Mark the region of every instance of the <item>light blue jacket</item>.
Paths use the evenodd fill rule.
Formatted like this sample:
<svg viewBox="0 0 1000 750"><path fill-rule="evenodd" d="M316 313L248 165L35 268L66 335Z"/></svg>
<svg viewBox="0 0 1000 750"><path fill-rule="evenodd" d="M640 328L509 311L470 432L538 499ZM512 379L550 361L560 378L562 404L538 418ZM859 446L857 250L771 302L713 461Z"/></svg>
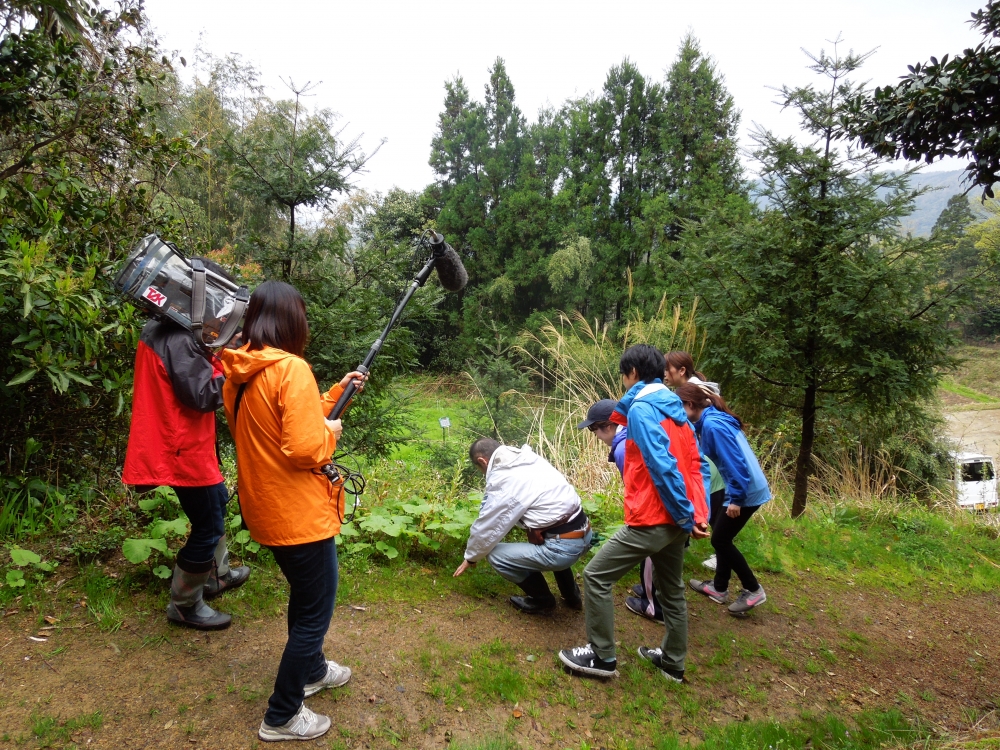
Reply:
<svg viewBox="0 0 1000 750"><path fill-rule="evenodd" d="M726 499L724 507L731 503L743 507L754 507L762 505L770 500L772 495L759 463L740 427L739 421L732 416L712 406L707 406L694 426L699 436L701 451L715 463L725 482L726 488Z"/></svg>

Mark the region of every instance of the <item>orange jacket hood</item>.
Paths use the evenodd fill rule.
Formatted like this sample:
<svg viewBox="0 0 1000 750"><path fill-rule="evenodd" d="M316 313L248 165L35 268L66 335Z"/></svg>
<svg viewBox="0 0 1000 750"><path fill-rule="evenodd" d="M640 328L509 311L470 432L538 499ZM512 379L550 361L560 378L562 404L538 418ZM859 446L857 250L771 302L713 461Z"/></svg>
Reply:
<svg viewBox="0 0 1000 750"><path fill-rule="evenodd" d="M224 351L221 356L227 380L223 390L224 407L236 447L239 491L243 518L254 540L269 546L296 545L330 538L339 534L343 510L343 487L333 485L318 469L327 463L336 448L336 436L323 420L343 391L338 384L322 395L310 367L302 358L279 349L266 348L250 352L243 348ZM234 415L237 393L245 385L239 413Z"/></svg>
<svg viewBox="0 0 1000 750"><path fill-rule="evenodd" d="M224 349L220 356L223 363L224 373L227 380L238 385L246 382L259 372L277 362L295 355L279 349L268 347L258 350L248 351L246 345L238 349Z"/></svg>

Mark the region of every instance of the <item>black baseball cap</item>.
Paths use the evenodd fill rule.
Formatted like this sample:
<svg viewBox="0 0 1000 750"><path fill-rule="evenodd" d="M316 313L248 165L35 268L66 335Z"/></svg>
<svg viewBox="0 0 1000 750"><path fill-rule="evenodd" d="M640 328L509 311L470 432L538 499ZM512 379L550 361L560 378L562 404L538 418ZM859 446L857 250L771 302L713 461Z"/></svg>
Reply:
<svg viewBox="0 0 1000 750"><path fill-rule="evenodd" d="M589 408L586 419L578 424L578 429L585 429L596 423L605 422L610 421L611 416L618 402L611 399L604 399L594 404Z"/></svg>

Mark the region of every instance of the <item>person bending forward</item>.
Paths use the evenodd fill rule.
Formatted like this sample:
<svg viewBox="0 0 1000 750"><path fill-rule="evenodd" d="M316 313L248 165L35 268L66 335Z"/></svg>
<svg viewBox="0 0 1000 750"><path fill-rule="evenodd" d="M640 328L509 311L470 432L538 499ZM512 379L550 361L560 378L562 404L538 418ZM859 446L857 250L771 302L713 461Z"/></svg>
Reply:
<svg viewBox="0 0 1000 750"><path fill-rule="evenodd" d="M472 526L464 560L454 573L456 578L485 557L500 576L520 586L526 596L512 596L510 602L523 612L534 614L552 611L556 604L542 571L553 571L565 604L572 609L582 609L582 601L571 568L590 546L592 534L589 521L575 490L561 473L526 445L521 448L504 446L489 438L481 438L470 446L470 459L486 478L486 487L478 518ZM529 543L501 543L502 538L516 525L528 530Z"/></svg>
<svg viewBox="0 0 1000 750"><path fill-rule="evenodd" d="M666 361L657 348L642 343L625 351L619 364L624 386L628 389L614 410L610 421L628 427L623 477L624 483L625 525L608 540L586 566L583 575L586 604L586 628L589 642L583 646L559 651L560 660L574 672L603 677L618 675L614 629L613 585L646 556L652 557L657 598L662 608L666 631L659 648L640 647L638 655L658 666L665 677L678 683L683 680L687 647L687 616L683 577L684 548L689 536L706 537L708 512L704 495L709 473L680 400L661 383Z"/></svg>

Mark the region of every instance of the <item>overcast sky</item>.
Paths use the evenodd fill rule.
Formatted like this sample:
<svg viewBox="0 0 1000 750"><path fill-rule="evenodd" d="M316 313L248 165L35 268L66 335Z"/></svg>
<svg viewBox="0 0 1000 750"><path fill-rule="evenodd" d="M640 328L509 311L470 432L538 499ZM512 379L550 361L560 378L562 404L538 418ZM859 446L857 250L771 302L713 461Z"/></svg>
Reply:
<svg viewBox="0 0 1000 750"><path fill-rule="evenodd" d="M444 96L443 82L460 72L475 99L481 100L489 69L498 56L505 59L519 106L530 122L543 106L601 89L609 68L628 56L646 76L662 81L685 33L691 31L715 60L742 115L742 144L754 123L788 134L794 130L795 120L775 107L772 87L814 81L802 49L818 52L840 33L844 49L879 50L860 73L875 86L894 82L912 63L959 52L981 41L967 23L971 12L985 4L984 0L621 0L549 0L490 2L447 0L369 0L362 2L215 0L145 0L148 15L165 49L177 51L191 62L198 42L217 57L236 52L260 69L273 97L289 95L280 79L320 83L310 104L334 109L348 125L347 135L364 134L363 145L370 151L384 138L388 140L356 182L358 187L383 191L395 186L416 191L434 179L427 157ZM953 162L931 168L960 168L963 163Z"/></svg>

